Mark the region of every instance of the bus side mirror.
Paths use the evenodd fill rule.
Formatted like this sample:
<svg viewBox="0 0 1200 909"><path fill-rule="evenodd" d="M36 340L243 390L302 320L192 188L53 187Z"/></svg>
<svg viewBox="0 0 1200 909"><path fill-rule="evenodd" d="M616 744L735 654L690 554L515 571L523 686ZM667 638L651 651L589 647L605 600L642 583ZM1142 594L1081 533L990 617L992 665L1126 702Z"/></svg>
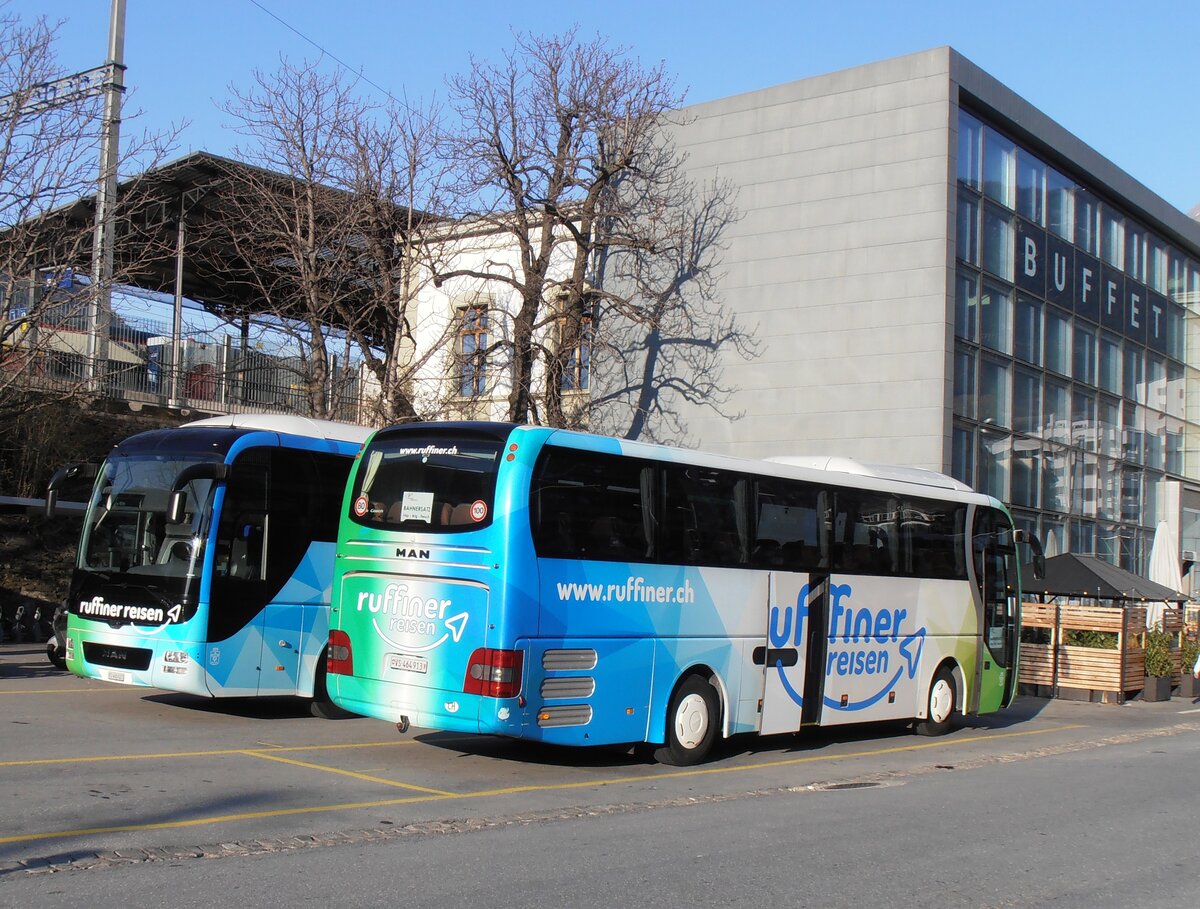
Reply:
<svg viewBox="0 0 1200 909"><path fill-rule="evenodd" d="M1023 529L1016 529L1014 533L1014 541L1019 544L1025 543L1029 545L1032 557L1033 577L1038 580L1045 579L1045 560L1043 548L1037 535Z"/></svg>
<svg viewBox="0 0 1200 909"><path fill-rule="evenodd" d="M224 480L230 475L230 466L223 463L201 463L191 465L183 469L175 478L168 501L166 519L168 524L179 524L185 521L187 497L185 487L193 481L201 479Z"/></svg>
<svg viewBox="0 0 1200 909"><path fill-rule="evenodd" d="M99 465L92 462L80 462L62 467L54 473L47 487L45 502L45 517L53 517L55 513L60 489L63 483L70 479L93 479L98 475Z"/></svg>

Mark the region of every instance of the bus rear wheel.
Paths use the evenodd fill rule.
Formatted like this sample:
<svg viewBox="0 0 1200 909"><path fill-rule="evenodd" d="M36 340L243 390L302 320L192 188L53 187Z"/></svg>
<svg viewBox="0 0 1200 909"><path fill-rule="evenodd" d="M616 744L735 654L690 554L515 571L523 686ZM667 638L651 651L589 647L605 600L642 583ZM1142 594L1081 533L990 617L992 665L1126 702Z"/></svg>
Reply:
<svg viewBox="0 0 1200 909"><path fill-rule="evenodd" d="M336 705L329 696L327 688L327 651L322 651L319 660L314 683L313 699L310 704L310 711L313 716L324 719L339 719L353 716L355 715Z"/></svg>
<svg viewBox="0 0 1200 909"><path fill-rule="evenodd" d="M699 675L691 675L680 684L673 695L668 709L665 745L654 750L654 758L661 763L674 766L686 766L700 763L709 755L716 738L720 717L718 696L712 685Z"/></svg>
<svg viewBox="0 0 1200 909"><path fill-rule="evenodd" d="M915 729L918 734L928 736L942 735L950 731L957 700L957 691L953 674L949 666L942 666L936 672L931 683L927 701L927 715L925 719L916 721Z"/></svg>

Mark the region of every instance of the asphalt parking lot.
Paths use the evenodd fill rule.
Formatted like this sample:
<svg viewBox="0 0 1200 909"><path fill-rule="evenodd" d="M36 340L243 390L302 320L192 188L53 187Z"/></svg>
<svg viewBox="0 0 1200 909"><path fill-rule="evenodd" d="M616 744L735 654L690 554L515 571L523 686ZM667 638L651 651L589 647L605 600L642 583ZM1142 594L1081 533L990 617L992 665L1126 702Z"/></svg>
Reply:
<svg viewBox="0 0 1200 909"><path fill-rule="evenodd" d="M81 679L52 669L39 644L3 644L0 655L0 875L119 862L155 861L178 857L309 848L330 843L436 833L594 813L628 811L675 802L743 798L782 790L819 792L846 786L898 784L916 774L936 773L1200 730L1200 705L1185 700L1117 706L1023 698L998 715L968 719L946 738L922 739L898 725L817 730L793 736L734 739L701 768L675 768L649 764L620 749L557 749L488 737L441 734L416 729L403 736L387 723L363 718L323 720L312 717L305 702L292 698L208 700Z"/></svg>

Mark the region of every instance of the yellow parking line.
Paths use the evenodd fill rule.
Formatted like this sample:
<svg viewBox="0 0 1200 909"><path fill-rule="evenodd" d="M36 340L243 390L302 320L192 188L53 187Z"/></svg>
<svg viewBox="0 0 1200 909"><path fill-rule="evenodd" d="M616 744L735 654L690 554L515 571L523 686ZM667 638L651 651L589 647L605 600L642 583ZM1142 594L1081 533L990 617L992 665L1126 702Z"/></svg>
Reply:
<svg viewBox="0 0 1200 909"><path fill-rule="evenodd" d="M241 753L249 756L262 758L292 765L350 777L364 781L442 796L452 796L457 794L449 792L401 782L357 772L285 758L272 753L260 751L245 751Z"/></svg>
<svg viewBox="0 0 1200 909"><path fill-rule="evenodd" d="M0 692L0 697L33 694L73 694L107 692L135 692L142 693L147 689L141 688L107 687L90 687L92 688L60 689L8 690Z"/></svg>
<svg viewBox="0 0 1200 909"><path fill-rule="evenodd" d="M212 757L230 755L243 755L249 752L246 748L143 754L87 756L64 758L50 758L4 761L0 761L0 767L11 767L59 764L90 763L112 761L158 760L176 758ZM299 745L272 747L272 752L289 752L384 747L417 744L413 739L400 739L378 742Z"/></svg>
<svg viewBox="0 0 1200 909"><path fill-rule="evenodd" d="M512 787L455 794L439 794L435 792L403 798L270 810L169 821L17 835L0 838L0 845L113 833L185 828L206 825L322 813L341 810L359 810L438 801L489 798L514 793L535 791L546 792L721 773L753 772L764 769L858 757L867 757L922 750L948 744L962 744L982 741L1039 735L1085 728L1085 724L1074 724L1035 730L979 735L904 746L844 753L831 753L728 767L712 767L675 771L653 772L640 775L523 787ZM267 756L267 752L249 752L242 750L233 753Z"/></svg>

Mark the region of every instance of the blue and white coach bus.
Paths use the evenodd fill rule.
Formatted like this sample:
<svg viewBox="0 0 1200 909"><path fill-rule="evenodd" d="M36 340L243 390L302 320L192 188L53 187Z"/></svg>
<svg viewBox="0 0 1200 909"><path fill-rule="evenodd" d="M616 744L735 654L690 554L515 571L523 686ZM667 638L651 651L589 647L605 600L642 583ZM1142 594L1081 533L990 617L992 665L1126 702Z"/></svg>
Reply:
<svg viewBox="0 0 1200 909"><path fill-rule="evenodd" d="M327 716L336 712L325 695L324 673L331 577L341 501L350 467L371 430L362 427L281 415L234 415L141 433L116 445L101 464L64 467L51 482L47 497L52 509L58 487L67 475L93 474L96 478L85 517L67 602L66 663L79 676L214 697L288 694L314 698L314 712Z"/></svg>
<svg viewBox="0 0 1200 909"><path fill-rule="evenodd" d="M663 763L688 764L703 760L717 739L737 734L795 732L806 726L909 719L928 735L947 731L955 713L988 713L1010 703L1016 686L1021 590L1012 520L1002 504L938 473L836 461L793 463L743 460L552 429L504 424L411 424L380 430L367 445L346 490L334 575L328 679L332 700L348 710L399 724L576 745L645 743Z"/></svg>

